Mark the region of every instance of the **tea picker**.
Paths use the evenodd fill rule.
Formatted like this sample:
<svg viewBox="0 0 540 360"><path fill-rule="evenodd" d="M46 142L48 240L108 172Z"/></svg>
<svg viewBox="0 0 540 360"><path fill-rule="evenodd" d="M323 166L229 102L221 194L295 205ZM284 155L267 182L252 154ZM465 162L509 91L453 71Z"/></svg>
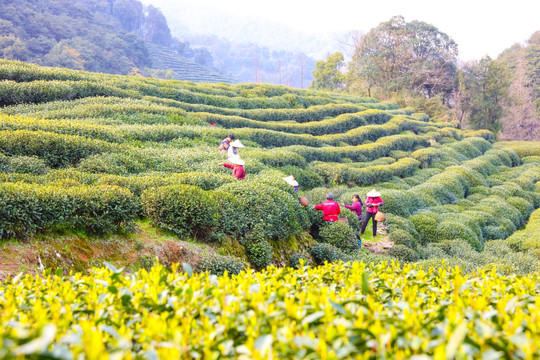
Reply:
<svg viewBox="0 0 540 360"><path fill-rule="evenodd" d="M239 156L234 156L228 159L230 160L231 164L227 163L221 163L217 165L222 166L223 166L230 169L233 169L233 175L236 179L240 180L244 180L245 178L245 171L244 167L245 163Z"/></svg>

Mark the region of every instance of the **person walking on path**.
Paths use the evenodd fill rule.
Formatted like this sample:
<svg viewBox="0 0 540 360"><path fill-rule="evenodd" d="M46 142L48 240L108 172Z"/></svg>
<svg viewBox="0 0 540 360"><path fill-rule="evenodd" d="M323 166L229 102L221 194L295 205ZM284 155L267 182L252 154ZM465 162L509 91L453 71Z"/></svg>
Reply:
<svg viewBox="0 0 540 360"><path fill-rule="evenodd" d="M231 142L229 147L228 150L228 158L230 158L234 156L239 156L239 152L238 149L240 148L244 148L244 146L239 140L235 140Z"/></svg>
<svg viewBox="0 0 540 360"><path fill-rule="evenodd" d="M230 148L230 144L234 139L235 141L235 137L233 134L229 134L221 143L221 144L219 147L219 151L223 153L224 152L228 152L229 146Z"/></svg>
<svg viewBox="0 0 540 360"><path fill-rule="evenodd" d="M328 223L333 223L338 220L338 216L341 212L340 206L337 202L333 201L333 194L329 192L326 196L326 202L323 203L314 207L317 210L322 210L324 215L323 220Z"/></svg>
<svg viewBox="0 0 540 360"><path fill-rule="evenodd" d="M384 204L383 200L380 198L381 194L374 189L367 193L367 198L365 202L366 207L367 207L365 219L364 217L360 235L363 235L369 219L372 219L373 229L373 237L376 237L377 227L377 221L375 220L375 216L379 210L378 207Z"/></svg>
<svg viewBox="0 0 540 360"><path fill-rule="evenodd" d="M222 166L223 166L230 169L233 169L233 175L236 179L240 180L244 180L245 178L245 170L244 168L245 162L237 156L229 159L229 161L233 164L225 163L221 163L217 165Z"/></svg>

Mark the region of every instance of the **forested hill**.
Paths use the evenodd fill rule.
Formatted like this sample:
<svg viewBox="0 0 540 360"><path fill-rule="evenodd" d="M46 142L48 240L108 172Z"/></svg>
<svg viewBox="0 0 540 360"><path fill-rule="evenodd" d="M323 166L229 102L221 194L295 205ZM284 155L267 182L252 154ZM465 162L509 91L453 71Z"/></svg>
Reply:
<svg viewBox="0 0 540 360"><path fill-rule="evenodd" d="M0 57L25 61L43 65L64 67L83 70L116 74L139 74L152 76L161 75L183 79L189 74L191 80L198 80L197 76L206 81L227 81L211 69L189 61L181 57L175 60L172 73L159 72L154 69L163 69L160 61L152 61L153 57L161 61L160 54L152 54L147 45L153 44L170 48L185 48L190 46L172 38L166 19L158 9L150 5L144 6L136 0L0 0ZM174 67L184 69L182 73L175 71Z"/></svg>

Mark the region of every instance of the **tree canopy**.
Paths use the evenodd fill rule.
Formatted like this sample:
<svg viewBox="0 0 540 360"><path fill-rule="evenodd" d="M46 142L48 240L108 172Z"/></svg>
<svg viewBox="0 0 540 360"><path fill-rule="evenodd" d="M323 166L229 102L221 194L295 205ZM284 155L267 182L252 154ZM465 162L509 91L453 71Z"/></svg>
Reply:
<svg viewBox="0 0 540 360"><path fill-rule="evenodd" d="M449 98L455 87L454 81L457 70L457 44L446 34L442 32L432 25L419 21L406 22L402 16L396 16L387 21L380 24L361 38L356 47L349 67L353 78L363 83L369 96L374 88L380 97L386 97L390 94L404 90L427 97L442 96L445 100Z"/></svg>
<svg viewBox="0 0 540 360"><path fill-rule="evenodd" d="M343 53L337 52L328 56L326 60L320 60L316 62L315 67L316 68L313 72L314 79L311 84L310 88L317 89L336 90L344 87L345 83L345 77L341 70L345 64Z"/></svg>

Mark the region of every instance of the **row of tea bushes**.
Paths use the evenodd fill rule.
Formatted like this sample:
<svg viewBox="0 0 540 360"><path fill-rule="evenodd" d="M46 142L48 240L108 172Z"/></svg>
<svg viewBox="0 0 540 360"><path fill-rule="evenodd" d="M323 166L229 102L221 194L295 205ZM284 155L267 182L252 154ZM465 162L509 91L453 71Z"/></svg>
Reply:
<svg viewBox="0 0 540 360"><path fill-rule="evenodd" d="M510 236L507 240L507 244L517 251L522 252L532 252L540 260L540 209L536 209L531 215L527 224L525 228L517 231Z"/></svg>
<svg viewBox="0 0 540 360"><path fill-rule="evenodd" d="M263 268L271 263L272 249L268 239L282 239L297 235L308 229L311 225L307 210L299 206L297 199L289 193L262 181L251 180L226 184L215 190L206 191L198 187L190 185L175 185L150 189L142 192L142 203L144 214L152 220L155 225L173 232L183 238L193 238L199 241L211 241L226 236L236 239L246 248L249 261L257 268Z"/></svg>
<svg viewBox="0 0 540 360"><path fill-rule="evenodd" d="M527 253L515 251L510 247L508 241L504 240L494 240L486 243L483 251L479 252L475 250L466 242L459 240L450 240L437 243L428 244L425 248L421 249L422 260L418 262L419 265L433 267L436 269L446 266L459 267L461 271L468 273L476 273L478 269L492 266L496 266L499 273L504 274L516 274L527 275L537 273L540 269L540 262L538 257L531 253ZM397 258L402 257L400 253Z"/></svg>
<svg viewBox="0 0 540 360"><path fill-rule="evenodd" d="M520 157L535 156L540 156L540 147L539 142L519 141L507 141L505 142L498 142L496 146L501 148L505 148L510 149L516 152Z"/></svg>
<svg viewBox="0 0 540 360"><path fill-rule="evenodd" d="M470 275L465 274L448 259L446 264L439 262L433 267L383 262L378 264L328 264L320 267L295 269L270 267L262 272L240 271L241 263L233 268L239 275L218 277L204 273L179 272L177 265L171 271L159 266L129 275L111 266L65 277L20 275L1 284L0 301L4 304L0 319L4 325L0 333L5 358L42 358L62 355L66 358L161 358L174 359L213 358L289 359L337 358L480 358L489 356L518 359L535 359L540 335L537 325L539 289L536 276L502 275L508 267L484 269Z"/></svg>
<svg viewBox="0 0 540 360"><path fill-rule="evenodd" d="M36 156L45 160L48 166L56 168L71 165L76 165L80 160L92 155L113 151L118 151L123 149L106 141L90 139L83 137L72 135L65 135L41 131L16 130L14 131L4 130L0 132L0 149L5 155L16 156Z"/></svg>
<svg viewBox="0 0 540 360"><path fill-rule="evenodd" d="M252 120L236 116L229 116L206 113L194 113L193 116L207 123L214 123L222 126L226 128L237 128L242 127L267 129L271 130L297 134L325 135L326 134L341 133L368 124L381 124L390 120L392 116L381 110L367 110L349 114L344 114L330 119L299 123L291 123L279 121L269 122L265 122L257 120Z"/></svg>
<svg viewBox="0 0 540 360"><path fill-rule="evenodd" d="M507 238L525 223L534 209L540 207L540 191L533 191L534 186L540 179L540 171L537 166L519 166L521 167L500 171L507 176L507 182L490 188L486 186L489 179L484 179L483 184L477 182L468 184L467 197L448 202L444 205L435 205L410 216L401 214L409 219L390 216L389 223L390 239L400 244L415 248L412 239L418 239L422 245L430 243L456 239L464 240L477 250L481 249L486 241ZM381 190L389 207L385 206L385 210L391 213L398 213L393 207L396 203L393 197L406 195L403 192ZM483 175L477 172L476 179L481 180ZM516 172L517 176L512 176L512 172ZM449 184L445 189L452 189ZM432 180L438 180L436 175ZM410 198L407 203L413 203Z"/></svg>
<svg viewBox="0 0 540 360"><path fill-rule="evenodd" d="M63 229L83 229L92 233L101 234L121 231L131 227L137 215L138 202L134 196L126 189L110 186L77 186L73 187L53 186L19 183L0 183L0 238L27 238L39 232Z"/></svg>
<svg viewBox="0 0 540 360"><path fill-rule="evenodd" d="M304 157L309 162L315 161L330 162L341 162L345 159L349 159L355 162L361 162L370 161L382 157L387 157L392 150L410 151L418 147L423 147L430 146L430 139L441 139L444 133L434 131L420 135L408 134L402 134L383 137L372 143L354 146L328 147L316 148L298 145L285 147L281 149L293 151Z"/></svg>
<svg viewBox="0 0 540 360"><path fill-rule="evenodd" d="M29 86L34 88L32 96L27 98L23 96L16 99L11 99L3 105L27 102L43 102L51 99L60 100L67 100L79 97L100 95L130 97L135 98L145 96L151 96L168 99L173 99L192 104L200 104L223 108L240 109L308 107L314 105L323 105L332 102L343 102L343 99L332 99L332 97L314 92L299 91L295 93L287 88L270 85L260 85L254 88L247 88L242 85L206 84L198 84L182 81L165 81L153 79L147 79L99 74L62 69L39 67L34 65L2 60L0 64L0 81L14 84L11 93L20 95L26 93L25 88ZM346 102L366 103L373 107L378 107L386 109L396 109L397 105L393 103L379 103L370 99L348 96ZM53 89L48 85L55 83L57 89Z"/></svg>
<svg viewBox="0 0 540 360"><path fill-rule="evenodd" d="M310 166L310 169L323 176L327 182L336 184L349 183L353 183L359 186L371 185L379 182L383 179L388 179L392 177L406 177L412 175L414 171L418 168L420 162L411 158L404 158L387 165L380 165L368 166L360 168L353 167L348 164L323 163L319 162Z"/></svg>

